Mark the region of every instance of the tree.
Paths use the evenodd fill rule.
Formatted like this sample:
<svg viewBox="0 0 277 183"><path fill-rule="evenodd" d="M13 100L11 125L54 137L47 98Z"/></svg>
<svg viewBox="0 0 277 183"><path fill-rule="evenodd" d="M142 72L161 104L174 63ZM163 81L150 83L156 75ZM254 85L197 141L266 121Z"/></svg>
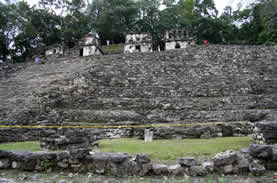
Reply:
<svg viewBox="0 0 277 183"><path fill-rule="evenodd" d="M192 0L185 0L181 6L180 6L183 10L183 16L184 24L185 26L189 26L192 27L195 22L196 24L198 17L197 12L195 10L194 1Z"/></svg>
<svg viewBox="0 0 277 183"><path fill-rule="evenodd" d="M134 29L138 14L138 9L136 3L132 0L111 0L107 1L103 0L97 0L92 3L90 8L89 17L93 20L92 25L99 34L103 41L111 39L112 43L116 43L123 42L125 38L124 39L125 34L129 32L134 31Z"/></svg>
<svg viewBox="0 0 277 183"><path fill-rule="evenodd" d="M218 14L218 11L215 6L214 0L195 0L195 7L196 11L200 14L199 15L206 17L209 17L216 18Z"/></svg>
<svg viewBox="0 0 277 183"><path fill-rule="evenodd" d="M12 34L12 30L13 24L10 19L10 15L9 13L10 9L7 5L0 3L0 26L1 24L0 31L0 59L2 59L5 61L10 52L9 50L9 46L11 42L11 38L10 34Z"/></svg>
<svg viewBox="0 0 277 183"><path fill-rule="evenodd" d="M266 0L268 1L264 1L261 7L261 18L264 30L259 34L259 42L262 43L273 44L277 44L277 10L276 12L277 6L277 1L275 0Z"/></svg>

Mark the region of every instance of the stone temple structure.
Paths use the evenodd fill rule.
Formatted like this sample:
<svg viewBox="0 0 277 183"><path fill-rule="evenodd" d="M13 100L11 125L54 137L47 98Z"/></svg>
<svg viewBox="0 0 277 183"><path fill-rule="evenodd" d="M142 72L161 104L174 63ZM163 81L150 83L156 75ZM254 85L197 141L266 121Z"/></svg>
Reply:
<svg viewBox="0 0 277 183"><path fill-rule="evenodd" d="M57 44L52 45L47 47L45 51L45 56L48 57L57 57L68 56L75 57L80 56L80 57L84 56L99 55L103 54L101 47L100 39L97 33L93 32L95 33L90 32L92 33L89 33L79 40L76 43L75 47L71 48L69 48L65 46Z"/></svg>
<svg viewBox="0 0 277 183"><path fill-rule="evenodd" d="M165 49L168 50L176 49L185 48L189 45L196 45L195 40L192 35L191 31L190 31L183 29L181 30L171 30L166 32L165 39Z"/></svg>
<svg viewBox="0 0 277 183"><path fill-rule="evenodd" d="M103 54L100 48L101 46L99 37L97 33L90 33L78 41L79 49L79 55L82 56L99 55Z"/></svg>
<svg viewBox="0 0 277 183"><path fill-rule="evenodd" d="M45 56L60 56L64 54L64 49L61 45L55 44L54 45L48 46L46 50L45 51Z"/></svg>
<svg viewBox="0 0 277 183"><path fill-rule="evenodd" d="M127 34L126 37L124 49L124 53L142 52L152 52L152 36L148 33L129 33L131 34Z"/></svg>

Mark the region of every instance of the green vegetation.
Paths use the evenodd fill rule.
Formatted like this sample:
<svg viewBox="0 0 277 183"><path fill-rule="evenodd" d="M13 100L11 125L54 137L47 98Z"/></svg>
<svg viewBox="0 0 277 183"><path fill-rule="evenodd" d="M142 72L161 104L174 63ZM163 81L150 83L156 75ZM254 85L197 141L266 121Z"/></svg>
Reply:
<svg viewBox="0 0 277 183"><path fill-rule="evenodd" d="M192 156L209 157L217 153L222 152L228 150L237 150L246 147L248 147L251 142L252 141L250 137L230 137L226 138L200 139L188 139L180 140L176 139L168 140L155 140L150 143L146 143L142 140L134 139L121 139L105 140L101 141L99 147L99 151L108 152L122 152L132 154L144 153L149 155L153 160L174 160L180 157L187 156Z"/></svg>
<svg viewBox="0 0 277 183"><path fill-rule="evenodd" d="M142 140L134 139L122 139L104 140L100 141L100 145L98 150L104 152L121 152L128 153L134 155L141 153L149 154L153 160L174 160L180 157L186 156L190 156L209 157L219 152L222 152L228 150L237 150L241 148L247 147L251 142L251 137L229 137L227 138L199 139L188 139L180 140L176 139L168 140L155 140L150 143L146 143ZM0 144L0 150L12 150L35 151L39 151L40 147L39 142L34 141L32 142L22 142L14 143Z"/></svg>
<svg viewBox="0 0 277 183"><path fill-rule="evenodd" d="M28 142L20 142L14 143L0 144L0 150L15 150L28 151L32 151L32 152L36 151L40 151L40 145L38 141L30 141Z"/></svg>
<svg viewBox="0 0 277 183"><path fill-rule="evenodd" d="M142 140L134 139L124 139L102 140L97 150L104 152L121 152L128 153L134 155L141 153L148 154L154 160L174 160L184 156L196 156L201 158L213 156L214 154L228 150L237 150L248 146L251 142L251 137L229 137L227 138L199 139L188 139L180 140L176 139L166 140L155 140L150 143L146 143ZM40 151L40 147L39 142L35 141L30 142L20 142L14 143L0 144L0 150L11 150L34 151Z"/></svg>
<svg viewBox="0 0 277 183"><path fill-rule="evenodd" d="M124 49L124 44L113 44L108 46L106 45L102 46L102 49L105 55L116 54L118 54L123 53Z"/></svg>
<svg viewBox="0 0 277 183"><path fill-rule="evenodd" d="M84 0L54 0L48 1L42 0L38 0L38 5L32 7L25 1L21 0L12 2L8 0L0 1L0 59L5 61L10 57L17 62L23 61L34 54L38 54L43 53L43 47L55 44L63 44L71 48L75 46L77 40L81 38L88 33L96 31L100 36L102 44L109 40L114 44L124 43L126 33L133 32L147 32L151 34L153 38L154 49L159 45L164 46L163 38L167 30L176 29L186 29L190 30L200 44L205 40L214 44L250 44L277 45L277 22L275 17L277 16L277 0L269 0L265 1L255 0L249 6L245 6L247 1L241 2L240 7L247 7L236 10L229 6L226 6L223 13L219 14L215 4L214 0L181 0L177 1L169 0L115 0L111 1L105 0L94 0L89 2ZM107 54L122 53L122 48L120 44L107 48L103 48Z"/></svg>

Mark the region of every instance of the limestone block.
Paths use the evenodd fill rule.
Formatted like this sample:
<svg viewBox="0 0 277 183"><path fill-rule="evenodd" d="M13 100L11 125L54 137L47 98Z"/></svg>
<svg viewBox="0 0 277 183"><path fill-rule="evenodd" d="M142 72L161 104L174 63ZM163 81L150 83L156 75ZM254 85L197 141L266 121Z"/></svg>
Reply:
<svg viewBox="0 0 277 183"><path fill-rule="evenodd" d="M157 175L165 175L169 173L168 166L163 164L153 164L152 166L153 172Z"/></svg>
<svg viewBox="0 0 277 183"><path fill-rule="evenodd" d="M235 152L229 151L225 151L227 152L221 153L216 154L214 158L213 157L214 164L216 168L220 168L220 166L232 165L232 164L236 163L237 159L237 156Z"/></svg>
<svg viewBox="0 0 277 183"><path fill-rule="evenodd" d="M9 159L0 159L0 169L5 169L9 168L11 164Z"/></svg>
<svg viewBox="0 0 277 183"><path fill-rule="evenodd" d="M147 142L152 142L153 138L153 131L148 130L150 129L145 129L144 134L144 141Z"/></svg>
<svg viewBox="0 0 277 183"><path fill-rule="evenodd" d="M254 162L249 165L249 169L252 174L256 176L260 176L264 174L266 170L264 166L265 165L260 164L260 163L256 161Z"/></svg>
<svg viewBox="0 0 277 183"><path fill-rule="evenodd" d="M181 166L188 167L194 166L198 164L196 159L193 157L184 157L180 159L179 158L179 163Z"/></svg>
<svg viewBox="0 0 277 183"><path fill-rule="evenodd" d="M273 158L273 150L272 146L267 145L263 145L251 144L249 148L249 152L252 157L260 159L269 160Z"/></svg>
<svg viewBox="0 0 277 183"><path fill-rule="evenodd" d="M13 161L12 162L11 167L14 169L20 169L22 165L22 163L21 162Z"/></svg>
<svg viewBox="0 0 277 183"><path fill-rule="evenodd" d="M207 171L201 166L194 166L190 167L190 168L189 172L190 176L203 176L207 174Z"/></svg>
<svg viewBox="0 0 277 183"><path fill-rule="evenodd" d="M202 167L208 172L213 172L214 170L214 162L210 161L208 162L203 162Z"/></svg>
<svg viewBox="0 0 277 183"><path fill-rule="evenodd" d="M168 170L171 175L184 175L185 171L185 169L179 164L175 165L172 165L168 167Z"/></svg>

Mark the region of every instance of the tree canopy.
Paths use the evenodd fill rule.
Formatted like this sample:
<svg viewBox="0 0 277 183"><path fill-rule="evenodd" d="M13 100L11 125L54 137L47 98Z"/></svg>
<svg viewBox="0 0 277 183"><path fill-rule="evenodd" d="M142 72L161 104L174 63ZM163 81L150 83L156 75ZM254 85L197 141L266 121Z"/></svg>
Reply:
<svg viewBox="0 0 277 183"><path fill-rule="evenodd" d="M32 53L36 49L58 43L73 47L78 39L90 32L95 31L99 34L103 44L109 39L112 43L123 43L125 39L125 35L130 32L148 32L152 34L154 47L162 43L165 31L173 29L190 29L196 34L199 45L205 40L215 44L250 44L257 45L262 44L269 45L273 45L277 44L277 0L258 0L246 8L234 11L231 7L226 7L220 16L215 6L214 0L93 0L92 2L85 0L39 0L39 5L31 7L26 1L18 1L14 4L7 0L0 4L0 59L5 60L10 56L13 60L22 61Z"/></svg>

